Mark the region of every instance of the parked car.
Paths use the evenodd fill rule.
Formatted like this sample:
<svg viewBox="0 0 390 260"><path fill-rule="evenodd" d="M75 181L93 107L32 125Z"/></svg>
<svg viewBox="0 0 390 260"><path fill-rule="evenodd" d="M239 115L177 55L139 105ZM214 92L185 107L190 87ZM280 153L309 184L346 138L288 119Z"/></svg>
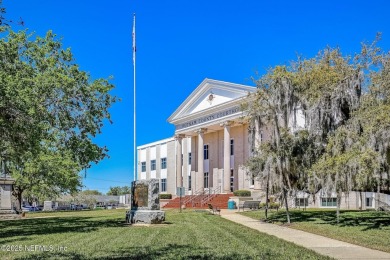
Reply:
<svg viewBox="0 0 390 260"><path fill-rule="evenodd" d="M70 207L71 210L83 210L84 208L84 206L82 205L77 205L71 204Z"/></svg>
<svg viewBox="0 0 390 260"><path fill-rule="evenodd" d="M39 207L29 206L22 206L22 212L33 212L40 211Z"/></svg>

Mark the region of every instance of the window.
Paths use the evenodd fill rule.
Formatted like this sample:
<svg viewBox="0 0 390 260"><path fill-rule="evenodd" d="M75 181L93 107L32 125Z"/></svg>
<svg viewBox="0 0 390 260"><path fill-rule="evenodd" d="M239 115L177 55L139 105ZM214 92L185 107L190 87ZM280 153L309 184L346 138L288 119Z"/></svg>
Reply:
<svg viewBox="0 0 390 260"><path fill-rule="evenodd" d="M208 160L209 158L209 146L208 145L204 145L204 160Z"/></svg>
<svg viewBox="0 0 390 260"><path fill-rule="evenodd" d="M372 198L366 197L366 207L372 207Z"/></svg>
<svg viewBox="0 0 390 260"><path fill-rule="evenodd" d="M167 167L167 163L166 158L161 158L161 169L166 169Z"/></svg>
<svg viewBox="0 0 390 260"><path fill-rule="evenodd" d="M166 178L162 179L161 180L161 192L166 192Z"/></svg>
<svg viewBox="0 0 390 260"><path fill-rule="evenodd" d="M188 154L188 164L191 165L191 160L192 160L191 156L191 152L189 153Z"/></svg>
<svg viewBox="0 0 390 260"><path fill-rule="evenodd" d="M234 186L234 173L233 169L231 169L230 178L230 191L233 192Z"/></svg>
<svg viewBox="0 0 390 260"><path fill-rule="evenodd" d="M295 201L295 206L298 207L307 207L308 205L308 198L296 198Z"/></svg>
<svg viewBox="0 0 390 260"><path fill-rule="evenodd" d="M231 156L234 155L234 141L232 138L230 141L230 154Z"/></svg>
<svg viewBox="0 0 390 260"><path fill-rule="evenodd" d="M209 174L210 173L206 172L204 174L204 188L209 188Z"/></svg>
<svg viewBox="0 0 390 260"><path fill-rule="evenodd" d="M190 192L192 184L191 181L191 175L189 175L188 178L188 189Z"/></svg>
<svg viewBox="0 0 390 260"><path fill-rule="evenodd" d="M151 171L156 170L156 160L151 160Z"/></svg>
<svg viewBox="0 0 390 260"><path fill-rule="evenodd" d="M337 207L337 198L321 198L321 206L324 207Z"/></svg>
<svg viewBox="0 0 390 260"><path fill-rule="evenodd" d="M181 154L181 165L183 165L183 154Z"/></svg>
<svg viewBox="0 0 390 260"><path fill-rule="evenodd" d="M141 162L141 172L146 172L146 162Z"/></svg>
<svg viewBox="0 0 390 260"><path fill-rule="evenodd" d="M252 177L251 181L251 185L254 185L255 183L255 177Z"/></svg>

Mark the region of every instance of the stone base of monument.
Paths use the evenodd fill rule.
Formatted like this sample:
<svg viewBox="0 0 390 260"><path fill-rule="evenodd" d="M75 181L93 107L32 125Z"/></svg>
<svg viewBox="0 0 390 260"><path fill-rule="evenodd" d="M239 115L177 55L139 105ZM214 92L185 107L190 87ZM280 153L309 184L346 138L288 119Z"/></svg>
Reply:
<svg viewBox="0 0 390 260"><path fill-rule="evenodd" d="M17 214L16 211L12 210L4 210L0 209L0 220L17 219L21 218L21 214Z"/></svg>
<svg viewBox="0 0 390 260"><path fill-rule="evenodd" d="M131 210L126 212L126 222L130 224L161 224L165 219L165 212L161 210Z"/></svg>
<svg viewBox="0 0 390 260"><path fill-rule="evenodd" d="M21 217L21 215L18 215L16 211L14 209L13 211L12 195L13 185L16 181L8 176L3 176L1 177L0 178L0 219L4 220L7 219L17 219Z"/></svg>

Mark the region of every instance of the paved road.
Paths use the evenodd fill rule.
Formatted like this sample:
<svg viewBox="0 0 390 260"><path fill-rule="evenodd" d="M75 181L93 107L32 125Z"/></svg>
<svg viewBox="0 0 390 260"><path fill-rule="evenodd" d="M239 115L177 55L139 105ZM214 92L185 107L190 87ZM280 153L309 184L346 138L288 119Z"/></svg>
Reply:
<svg viewBox="0 0 390 260"><path fill-rule="evenodd" d="M221 216L229 220L243 225L267 234L272 235L295 244L312 250L320 254L332 257L338 259L362 259L366 260L375 259L390 259L390 253L386 253L381 251L371 249L325 237L294 229L273 224L261 222L257 220L238 214L237 215L235 210L227 210L221 209Z"/></svg>

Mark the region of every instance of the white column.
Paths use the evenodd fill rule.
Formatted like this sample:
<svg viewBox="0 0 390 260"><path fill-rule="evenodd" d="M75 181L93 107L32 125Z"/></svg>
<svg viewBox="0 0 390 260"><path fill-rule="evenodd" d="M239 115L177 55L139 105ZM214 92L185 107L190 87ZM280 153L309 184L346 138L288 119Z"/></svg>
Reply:
<svg viewBox="0 0 390 260"><path fill-rule="evenodd" d="M231 141L230 134L230 127L231 123L230 121L226 121L220 125L224 127L224 164L223 170L224 168L223 185L223 190L222 192L226 193L230 193L230 176L231 172L230 159L230 139Z"/></svg>
<svg viewBox="0 0 390 260"><path fill-rule="evenodd" d="M204 132L206 131L205 127L200 129L195 132L198 134L198 169L196 177L195 190L196 191L203 190L204 188L204 142L203 137L204 139Z"/></svg>
<svg viewBox="0 0 390 260"><path fill-rule="evenodd" d="M182 187L183 185L182 166L182 138L185 136L180 134L175 136L176 144L176 187Z"/></svg>

